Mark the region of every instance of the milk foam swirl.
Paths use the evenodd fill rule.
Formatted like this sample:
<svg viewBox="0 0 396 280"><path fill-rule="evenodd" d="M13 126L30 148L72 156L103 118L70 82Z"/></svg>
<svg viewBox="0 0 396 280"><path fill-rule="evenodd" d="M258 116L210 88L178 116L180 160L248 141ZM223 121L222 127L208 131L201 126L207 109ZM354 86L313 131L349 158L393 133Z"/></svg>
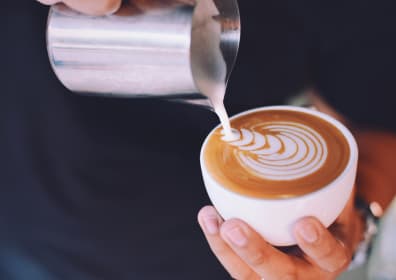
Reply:
<svg viewBox="0 0 396 280"><path fill-rule="evenodd" d="M305 177L314 173L323 166L326 160L328 153L326 142L321 135L308 126L293 122L288 122L282 121L276 122L276 121L260 123L248 128L241 128L240 130L232 129L236 136L234 139L230 140L225 137L221 139L227 142L235 148L234 154L242 167L259 177L272 180L293 180Z"/></svg>

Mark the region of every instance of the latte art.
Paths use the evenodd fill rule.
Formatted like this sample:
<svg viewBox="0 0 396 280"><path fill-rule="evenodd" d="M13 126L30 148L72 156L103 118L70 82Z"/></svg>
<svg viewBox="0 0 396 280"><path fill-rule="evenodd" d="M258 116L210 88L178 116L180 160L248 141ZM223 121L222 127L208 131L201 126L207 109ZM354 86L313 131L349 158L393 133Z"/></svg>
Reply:
<svg viewBox="0 0 396 280"><path fill-rule="evenodd" d="M242 128L239 130L234 130L234 134L238 135L238 139L231 141L227 141L228 138L222 137L222 140L235 147L234 153L240 164L246 171L255 173L256 176L272 180L293 180L305 177L314 173L322 167L327 158L328 151L326 143L322 136L308 126L293 122L272 122L270 123L260 123L248 128Z"/></svg>
<svg viewBox="0 0 396 280"><path fill-rule="evenodd" d="M220 126L214 130L208 138L204 153L205 164L212 177L223 186L235 192L254 197L271 198L286 198L306 194L322 188L337 178L346 167L350 153L348 142L342 133L332 124L312 114L290 110L273 109L251 112L231 119L231 127L233 127L233 136L226 135Z"/></svg>
<svg viewBox="0 0 396 280"><path fill-rule="evenodd" d="M287 246L296 245L296 240L292 230L297 220L308 216L315 217L324 227L332 225L344 208L352 193L357 171L358 153L357 145L351 132L342 124L330 116L315 110L291 106L274 106L254 109L230 118L232 130L225 133L226 128L220 125L211 131L201 147L200 162L205 187L212 203L224 220L233 219L242 219L269 243L275 246Z"/></svg>

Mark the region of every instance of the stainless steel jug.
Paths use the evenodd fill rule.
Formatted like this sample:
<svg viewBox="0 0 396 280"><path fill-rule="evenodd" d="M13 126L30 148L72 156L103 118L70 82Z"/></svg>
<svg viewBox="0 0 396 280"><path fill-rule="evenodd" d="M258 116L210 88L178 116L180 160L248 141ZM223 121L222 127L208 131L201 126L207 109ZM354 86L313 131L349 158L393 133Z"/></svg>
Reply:
<svg viewBox="0 0 396 280"><path fill-rule="evenodd" d="M50 9L47 33L47 45L50 62L59 80L70 90L83 93L130 97L158 97L182 101L205 106L212 106L206 96L202 94L206 82L226 84L236 59L240 38L240 20L238 6L236 0L199 0L194 7L187 5L140 11L125 3L116 14L98 17L84 15L74 11L61 4L55 5Z"/></svg>

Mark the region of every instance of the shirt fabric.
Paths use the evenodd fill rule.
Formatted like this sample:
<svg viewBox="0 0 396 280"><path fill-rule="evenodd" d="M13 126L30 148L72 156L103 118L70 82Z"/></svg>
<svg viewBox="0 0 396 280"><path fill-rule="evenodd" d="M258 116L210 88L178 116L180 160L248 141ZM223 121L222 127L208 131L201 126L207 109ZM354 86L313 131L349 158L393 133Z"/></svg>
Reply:
<svg viewBox="0 0 396 280"><path fill-rule="evenodd" d="M210 251L196 220L198 210L209 202L201 177L199 162L200 147L205 137L218 122L214 113L199 107L159 100L139 99L125 99L85 96L70 92L62 86L51 70L45 47L45 27L48 8L33 1L7 1L3 7L1 50L2 59L0 107L0 280L28 280L167 279L229 279L228 275ZM250 108L281 103L289 96L298 92L308 85L315 85L327 101L355 122L394 130L395 109L392 97L396 89L393 77L396 58L396 3L389 0L378 3L367 1L336 1L316 3L312 1L248 1L239 2L242 16L242 37L239 56L227 90L226 106L231 115Z"/></svg>

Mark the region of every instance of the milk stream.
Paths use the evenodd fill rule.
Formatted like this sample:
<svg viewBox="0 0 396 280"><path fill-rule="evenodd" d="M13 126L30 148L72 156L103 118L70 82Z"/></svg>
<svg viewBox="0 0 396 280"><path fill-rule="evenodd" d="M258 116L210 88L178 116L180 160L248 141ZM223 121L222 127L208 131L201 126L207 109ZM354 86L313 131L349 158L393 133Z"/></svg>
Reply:
<svg viewBox="0 0 396 280"><path fill-rule="evenodd" d="M218 92L214 92L210 95L210 99L213 106L214 110L218 117L221 123L223 130L224 135L223 140L228 141L232 141L238 139L239 135L239 134L233 132L227 112L225 108L223 100L225 92L225 88L224 86L224 90Z"/></svg>
<svg viewBox="0 0 396 280"><path fill-rule="evenodd" d="M195 10L191 42L191 69L196 84L201 93L209 98L214 110L218 116L223 127L226 138L231 140L235 138L232 132L229 119L223 103L226 89L226 82L227 66L225 62L220 48L221 42L221 22L215 19L220 13L213 0L201 0L197 2Z"/></svg>
<svg viewBox="0 0 396 280"><path fill-rule="evenodd" d="M224 82L215 82L208 80L201 83L202 92L208 97L212 105L214 110L218 117L221 123L223 130L224 135L223 140L227 141L231 141L235 140L239 138L239 134L233 132L227 112L224 105L224 98L226 90L226 86Z"/></svg>
<svg viewBox="0 0 396 280"><path fill-rule="evenodd" d="M219 105L214 108L216 113L218 116L222 125L225 136L225 140L228 141L230 141L236 138L238 136L233 134L230 123L228 115L222 102L220 105Z"/></svg>

